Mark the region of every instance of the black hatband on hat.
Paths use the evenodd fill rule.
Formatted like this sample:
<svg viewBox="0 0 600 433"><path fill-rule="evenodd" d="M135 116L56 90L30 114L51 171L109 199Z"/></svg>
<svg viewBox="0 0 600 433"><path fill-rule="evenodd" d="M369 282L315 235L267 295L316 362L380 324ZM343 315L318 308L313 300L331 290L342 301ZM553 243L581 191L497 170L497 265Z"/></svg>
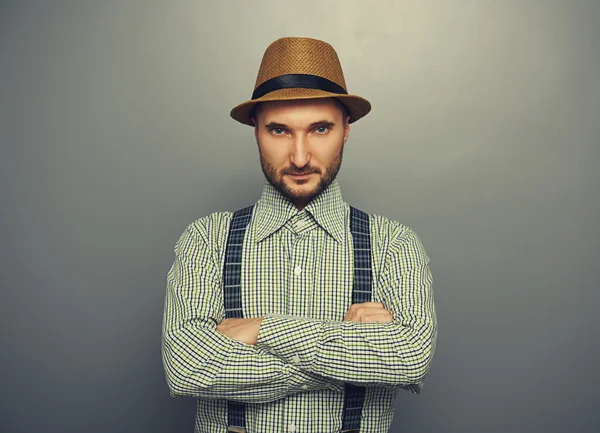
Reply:
<svg viewBox="0 0 600 433"><path fill-rule="evenodd" d="M345 89L334 82L319 76L307 74L286 74L269 79L257 87L252 94L252 100L257 99L273 91L286 88L306 88L317 89L336 94L349 94Z"/></svg>

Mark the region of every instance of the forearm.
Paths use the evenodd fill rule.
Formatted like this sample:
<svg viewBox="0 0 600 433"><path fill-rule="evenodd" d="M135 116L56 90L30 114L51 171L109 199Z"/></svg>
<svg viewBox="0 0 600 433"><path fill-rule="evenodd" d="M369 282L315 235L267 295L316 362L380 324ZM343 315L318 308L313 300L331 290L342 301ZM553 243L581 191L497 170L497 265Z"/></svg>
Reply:
<svg viewBox="0 0 600 433"><path fill-rule="evenodd" d="M168 386L172 395L211 398L221 398L242 402L262 403L277 400L292 394L320 389L340 390L340 384L312 372L306 371L288 363L283 360L256 347L236 341L212 329L192 326L187 326L177 329L166 329L163 334L163 358Z"/></svg>
<svg viewBox="0 0 600 433"><path fill-rule="evenodd" d="M397 386L419 388L423 379L428 372L435 342L435 322L426 320L418 324L418 328L403 326L400 322L380 323L360 323L345 321L326 321L290 316L267 315L263 320L258 336L257 347L262 348L305 371L321 375L334 380L365 386Z"/></svg>
<svg viewBox="0 0 600 433"><path fill-rule="evenodd" d="M259 348L232 339L217 331L216 327L223 319L225 315L221 286L218 277L218 271L204 239L194 227L188 226L175 246L175 260L168 273L162 336L163 362L168 385L172 395L228 399L243 402L267 402L276 400L295 393L327 388L338 389L340 385L315 373L306 372Z"/></svg>

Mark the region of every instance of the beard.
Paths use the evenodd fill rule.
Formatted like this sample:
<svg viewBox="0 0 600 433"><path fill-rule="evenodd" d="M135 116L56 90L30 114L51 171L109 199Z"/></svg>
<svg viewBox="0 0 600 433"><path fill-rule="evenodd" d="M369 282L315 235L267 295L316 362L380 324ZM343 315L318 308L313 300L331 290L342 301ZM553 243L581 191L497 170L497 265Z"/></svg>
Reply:
<svg viewBox="0 0 600 433"><path fill-rule="evenodd" d="M285 197L292 202L303 202L307 204L325 190L335 179L341 166L343 151L343 143L339 153L331 163L325 169L323 173L318 169L309 165L299 169L293 166L287 167L277 172L276 168L264 159L259 147L260 160L263 173L271 185ZM296 190L288 185L284 181L284 175L294 175L307 174L312 173L319 174L320 178L316 186L310 190L302 191ZM301 185L306 182L298 184Z"/></svg>

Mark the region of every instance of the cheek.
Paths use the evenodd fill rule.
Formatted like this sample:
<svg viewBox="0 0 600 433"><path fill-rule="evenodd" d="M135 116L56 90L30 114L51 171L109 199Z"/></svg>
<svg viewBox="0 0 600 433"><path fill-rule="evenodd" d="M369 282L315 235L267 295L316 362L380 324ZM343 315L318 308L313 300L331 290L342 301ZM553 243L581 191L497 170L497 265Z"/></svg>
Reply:
<svg viewBox="0 0 600 433"><path fill-rule="evenodd" d="M282 146L272 142L271 140L260 138L259 144L259 148L261 156L264 160L268 161L271 165L278 166L285 162L287 154Z"/></svg>
<svg viewBox="0 0 600 433"><path fill-rule="evenodd" d="M329 165L336 159L341 151L341 146L337 145L333 146L326 146L316 147L313 153L313 160L316 160L319 164L324 166Z"/></svg>

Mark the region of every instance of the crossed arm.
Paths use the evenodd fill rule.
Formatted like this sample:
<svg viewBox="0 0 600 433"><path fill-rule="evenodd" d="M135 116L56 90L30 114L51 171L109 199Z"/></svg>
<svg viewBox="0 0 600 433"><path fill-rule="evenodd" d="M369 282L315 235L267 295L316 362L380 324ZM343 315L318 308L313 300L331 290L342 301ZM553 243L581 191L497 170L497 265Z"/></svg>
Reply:
<svg viewBox="0 0 600 433"><path fill-rule="evenodd" d="M216 329L223 334L235 340L246 344L253 345L257 344L257 339L262 321L264 316L256 318L237 318L223 319L219 324ZM394 321L390 312L384 308L383 304L376 302L365 302L367 303L353 304L345 314L344 321L361 322L371 322L388 323Z"/></svg>
<svg viewBox="0 0 600 433"><path fill-rule="evenodd" d="M415 254L411 249L421 247L416 237L400 247L398 257L390 259L389 268L400 268L401 272L382 272L383 284L391 289L382 293L382 303L355 304L348 310L343 321L326 321L302 317L268 314L257 318L239 319L224 319L223 301L219 280L219 272L208 252L206 237L189 225L175 246L176 258L168 274L163 331L163 362L171 394L259 403L276 400L294 393L322 389L341 391L345 382L366 386L399 386L419 393L422 379L427 373L434 348L437 329L431 289L431 279L424 253ZM402 258L402 251L411 253Z"/></svg>
<svg viewBox="0 0 600 433"><path fill-rule="evenodd" d="M175 259L168 273L163 324L162 347L163 361L167 382L171 395L210 398L224 398L234 401L254 403L264 403L280 399L291 394L321 389L342 390L342 384L317 374L306 372L257 346L244 343L217 331L217 325L222 322L225 312L218 270L209 252L207 240L190 224L175 245Z"/></svg>

